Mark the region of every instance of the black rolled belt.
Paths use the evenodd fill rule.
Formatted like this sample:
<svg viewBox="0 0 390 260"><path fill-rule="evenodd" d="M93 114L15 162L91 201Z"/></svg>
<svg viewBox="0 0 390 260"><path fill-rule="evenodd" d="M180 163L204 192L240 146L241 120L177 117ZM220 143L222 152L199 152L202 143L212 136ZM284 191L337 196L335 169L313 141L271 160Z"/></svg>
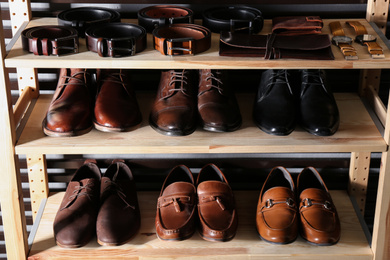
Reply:
<svg viewBox="0 0 390 260"><path fill-rule="evenodd" d="M130 56L143 51L146 47L146 30L142 27L138 25L127 23L107 23L92 26L87 29L85 33L86 37L86 43L88 50L98 53L100 57L119 57Z"/></svg>
<svg viewBox="0 0 390 260"><path fill-rule="evenodd" d="M34 53L36 55L58 55L72 53L77 53L78 51L79 42L77 30L73 28L64 26L38 26L24 29L21 34L22 44L24 50Z"/></svg>
<svg viewBox="0 0 390 260"><path fill-rule="evenodd" d="M59 25L68 26L75 28L79 32L80 37L84 37L85 29L92 25L96 24L114 22L120 22L120 13L116 11L107 8L85 7L75 8L65 10L59 13L57 17Z"/></svg>
<svg viewBox="0 0 390 260"><path fill-rule="evenodd" d="M148 32L152 32L155 28L166 25L178 23L194 23L193 16L193 10L183 7L171 5L155 5L157 6L152 6L141 9L138 13L138 21L139 25L143 26Z"/></svg>
<svg viewBox="0 0 390 260"><path fill-rule="evenodd" d="M264 21L262 14L258 9L250 7L244 6L234 7L236 6L228 6L226 7L217 7L208 9L203 12L203 26L207 27L213 32L219 33L222 31L243 31L251 33L257 33L261 31L263 27Z"/></svg>

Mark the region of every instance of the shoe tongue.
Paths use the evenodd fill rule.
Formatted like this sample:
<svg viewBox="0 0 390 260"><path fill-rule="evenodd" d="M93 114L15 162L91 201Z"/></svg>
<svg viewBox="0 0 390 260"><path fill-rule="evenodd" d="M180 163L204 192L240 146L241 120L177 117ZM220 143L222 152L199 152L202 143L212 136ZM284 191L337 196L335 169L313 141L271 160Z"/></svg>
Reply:
<svg viewBox="0 0 390 260"><path fill-rule="evenodd" d="M320 189L314 188L308 188L301 192L300 197L302 199L309 198L313 200L320 200L328 199L328 195L326 191Z"/></svg>
<svg viewBox="0 0 390 260"><path fill-rule="evenodd" d="M195 192L195 188L194 185L188 182L174 182L166 187L163 193L163 195L167 195L180 194L188 194L193 193Z"/></svg>
<svg viewBox="0 0 390 260"><path fill-rule="evenodd" d="M294 199L293 193L290 188L284 187L274 187L269 189L263 194L262 199L264 201L269 199L276 200L281 199L283 200L287 198L291 198Z"/></svg>
<svg viewBox="0 0 390 260"><path fill-rule="evenodd" d="M198 185L197 190L198 194L213 193L213 192L222 193L227 193L231 192L231 190L228 184L224 182L218 181L206 181L202 182Z"/></svg>

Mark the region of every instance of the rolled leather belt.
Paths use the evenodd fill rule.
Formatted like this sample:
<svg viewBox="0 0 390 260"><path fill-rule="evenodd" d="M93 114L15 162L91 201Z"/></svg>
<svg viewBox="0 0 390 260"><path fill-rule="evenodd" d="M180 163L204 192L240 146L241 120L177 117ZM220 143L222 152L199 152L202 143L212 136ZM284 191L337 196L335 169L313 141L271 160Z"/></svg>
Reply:
<svg viewBox="0 0 390 260"><path fill-rule="evenodd" d="M64 26L38 26L24 29L21 34L22 44L24 50L34 53L36 55L58 55L78 52L79 42L77 30L73 28Z"/></svg>
<svg viewBox="0 0 390 260"><path fill-rule="evenodd" d="M257 33L261 31L263 27L264 21L262 14L258 9L246 6L227 6L225 7L217 7L208 9L203 12L203 21L202 25L208 28L213 32L219 33L222 31L240 31L252 33Z"/></svg>
<svg viewBox="0 0 390 260"><path fill-rule="evenodd" d="M178 23L194 23L193 16L193 10L183 7L171 5L156 5L141 9L138 13L138 21L139 25L143 26L148 32L152 32L155 28L166 25Z"/></svg>
<svg viewBox="0 0 390 260"><path fill-rule="evenodd" d="M85 29L92 25L96 24L112 22L120 22L120 13L116 11L107 8L87 7L82 7L78 8L74 8L63 11L59 13L57 17L59 25L68 26L75 28L79 33L80 37L84 37Z"/></svg>
<svg viewBox="0 0 390 260"><path fill-rule="evenodd" d="M160 52L165 55L174 55L193 54L197 54L205 51L209 49L211 45L211 31L206 27L194 24L173 24L165 26L159 27L153 30L153 36L154 48Z"/></svg>
<svg viewBox="0 0 390 260"><path fill-rule="evenodd" d="M104 24L100 24L89 27L85 32L86 38L86 43L88 50L98 53L102 57L119 57L130 56L143 51L146 47L146 30L139 25L127 23L108 23Z"/></svg>

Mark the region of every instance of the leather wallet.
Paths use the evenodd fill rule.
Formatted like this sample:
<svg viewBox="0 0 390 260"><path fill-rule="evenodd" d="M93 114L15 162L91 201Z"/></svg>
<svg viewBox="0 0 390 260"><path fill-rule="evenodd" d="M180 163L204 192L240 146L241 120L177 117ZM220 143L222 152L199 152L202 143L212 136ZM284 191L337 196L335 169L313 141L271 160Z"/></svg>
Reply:
<svg viewBox="0 0 390 260"><path fill-rule="evenodd" d="M277 34L290 35L313 34L320 34L323 27L323 23L322 19L318 16L287 16L283 17L276 17L272 19L272 32Z"/></svg>
<svg viewBox="0 0 390 260"><path fill-rule="evenodd" d="M276 34L260 35L246 34L230 32L222 32L220 36L220 48L219 56L226 56L249 57L262 57L265 59L282 59L286 58L299 59L322 60L333 60L334 58L331 48L331 42L327 34L288 35L280 35Z"/></svg>

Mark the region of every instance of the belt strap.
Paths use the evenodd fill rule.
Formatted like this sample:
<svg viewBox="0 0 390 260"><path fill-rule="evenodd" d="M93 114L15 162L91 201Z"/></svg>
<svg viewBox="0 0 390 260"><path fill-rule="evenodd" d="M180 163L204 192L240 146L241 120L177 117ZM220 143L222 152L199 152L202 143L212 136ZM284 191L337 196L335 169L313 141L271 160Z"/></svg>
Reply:
<svg viewBox="0 0 390 260"><path fill-rule="evenodd" d="M193 54L197 54L205 51L209 49L211 45L211 31L205 27L199 25L193 24L173 24L168 26L159 27L153 30L153 36L154 48L160 52L165 55L174 55Z"/></svg>
<svg viewBox="0 0 390 260"><path fill-rule="evenodd" d="M179 6L169 5L156 5L154 6L150 6L139 10L138 15L138 24L144 27L148 32L152 32L155 28L166 25L180 23L194 23L194 17L193 19L194 14L191 9Z"/></svg>
<svg viewBox="0 0 390 260"><path fill-rule="evenodd" d="M36 26L23 30L21 35L22 39L22 45L24 50L34 53L36 55L58 55L70 53L77 53L79 44L78 35L77 31L74 28L62 26Z"/></svg>
<svg viewBox="0 0 390 260"><path fill-rule="evenodd" d="M146 30L142 27L138 25L127 23L108 23L91 26L85 31L86 38L86 43L88 50L98 53L102 57L121 57L134 55L142 51L146 48Z"/></svg>

